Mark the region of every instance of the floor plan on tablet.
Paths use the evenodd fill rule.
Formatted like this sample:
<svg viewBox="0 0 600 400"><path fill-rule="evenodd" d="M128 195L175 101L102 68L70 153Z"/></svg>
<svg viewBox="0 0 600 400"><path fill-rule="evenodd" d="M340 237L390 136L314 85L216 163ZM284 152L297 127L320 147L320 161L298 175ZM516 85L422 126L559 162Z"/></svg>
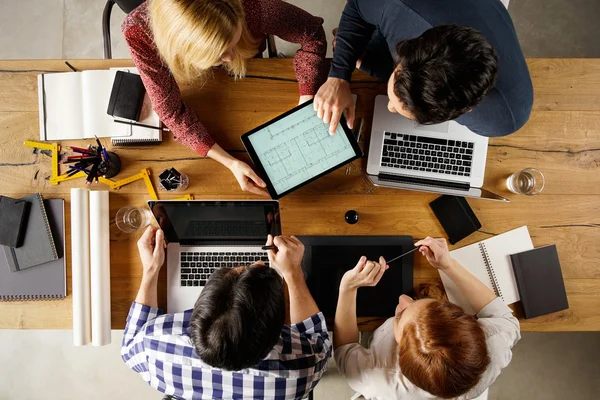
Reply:
<svg viewBox="0 0 600 400"><path fill-rule="evenodd" d="M305 107L304 109L253 134L250 139L265 170L277 192L281 193L337 165L353 156L354 152L340 125L337 130L336 135L331 136L328 132L328 125L323 123L316 115L312 107Z"/></svg>

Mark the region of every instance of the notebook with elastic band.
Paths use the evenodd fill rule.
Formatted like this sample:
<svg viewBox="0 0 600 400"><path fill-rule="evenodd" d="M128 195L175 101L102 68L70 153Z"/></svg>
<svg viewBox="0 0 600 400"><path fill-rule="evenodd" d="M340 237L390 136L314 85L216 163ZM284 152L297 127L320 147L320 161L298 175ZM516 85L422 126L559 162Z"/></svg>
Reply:
<svg viewBox="0 0 600 400"><path fill-rule="evenodd" d="M4 196L0 196L0 245L16 248L22 246L30 209L31 202L23 200L17 200Z"/></svg>

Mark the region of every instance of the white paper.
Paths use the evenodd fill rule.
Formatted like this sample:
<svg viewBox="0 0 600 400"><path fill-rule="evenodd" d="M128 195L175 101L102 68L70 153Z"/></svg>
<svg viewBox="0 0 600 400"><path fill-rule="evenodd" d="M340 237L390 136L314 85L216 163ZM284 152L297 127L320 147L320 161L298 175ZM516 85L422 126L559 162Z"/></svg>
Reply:
<svg viewBox="0 0 600 400"><path fill-rule="evenodd" d="M92 346L101 346L111 343L111 309L110 286L110 245L109 222L109 191L90 191L90 260L91 282L91 309L92 331Z"/></svg>
<svg viewBox="0 0 600 400"><path fill-rule="evenodd" d="M89 191L77 188L71 188L71 241L72 287L73 317L73 341L75 346L84 346L91 342L90 296L89 231Z"/></svg>
<svg viewBox="0 0 600 400"><path fill-rule="evenodd" d="M42 79L41 75L38 76L39 107L40 109L40 140L57 140L80 139L83 137L83 117L81 72L44 74ZM45 130L44 127L44 118L45 120Z"/></svg>

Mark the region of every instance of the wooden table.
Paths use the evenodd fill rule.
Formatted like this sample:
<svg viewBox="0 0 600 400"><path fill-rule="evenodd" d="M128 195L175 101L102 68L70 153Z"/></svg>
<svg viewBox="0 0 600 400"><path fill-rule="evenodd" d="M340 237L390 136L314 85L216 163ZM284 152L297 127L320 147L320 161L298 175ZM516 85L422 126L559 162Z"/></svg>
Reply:
<svg viewBox="0 0 600 400"><path fill-rule="evenodd" d="M509 204L476 200L469 200L484 228L460 243L466 245L526 224L536 247L554 243L558 246L570 306L569 310L521 322L523 331L600 331L600 60L568 59L529 59L528 63L535 87L534 111L526 127L511 136L490 140L485 187L511 198ZM375 187L365 178L366 158L355 162L350 169L343 168L281 199L283 233L301 235L380 235L409 234L417 238L445 235L427 204L437 195ZM63 61L0 61L0 193L14 198L39 191L49 198L64 197L69 211L69 188L84 186L81 180L52 185L48 181L51 169L50 157L23 146L23 140L38 140L38 108L36 74L69 70ZM185 101L195 110L219 143L237 157L248 161L239 138L241 134L296 105L297 91L291 60L251 60L247 78L236 82L219 72L201 89L188 87L183 90ZM247 199L253 196L241 192L231 173L212 160L201 158L166 135L166 140L158 147L137 147L115 150L124 162L120 178L132 175L147 167L152 168L155 187L157 173L173 165L190 176L190 191L198 199ZM124 328L126 315L141 278L141 268L136 248L137 236L120 234L114 228L111 237L111 280L112 328ZM70 262L67 271L68 297L61 301L31 302L0 302L0 328L72 329ZM358 94L357 116L364 119L363 149L368 145L374 95L385 93L385 85L361 73L353 75L353 92ZM547 183L543 193L534 197L511 195L503 183L509 174L526 167L536 167L545 174ZM124 205L142 206L149 197L143 183L139 181L110 194L111 218ZM438 273L420 257L416 257L414 274L415 283L439 281ZM71 63L80 70L132 65L130 60L79 60ZM350 209L358 210L361 218L357 225L344 223L344 213ZM365 319L360 323L363 330L374 329L382 321ZM160 288L160 303L165 304L165 284ZM67 254L70 255L70 231L67 227ZM163 193L158 194L163 199L177 197ZM70 216L66 212L66 225L70 228Z"/></svg>

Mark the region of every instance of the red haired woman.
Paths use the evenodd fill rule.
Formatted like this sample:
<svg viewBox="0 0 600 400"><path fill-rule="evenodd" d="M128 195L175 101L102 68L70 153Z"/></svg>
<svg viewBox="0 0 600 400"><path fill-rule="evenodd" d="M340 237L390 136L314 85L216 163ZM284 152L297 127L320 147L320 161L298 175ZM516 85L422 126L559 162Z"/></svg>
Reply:
<svg viewBox="0 0 600 400"><path fill-rule="evenodd" d="M356 320L356 292L360 286L376 286L388 267L382 257L378 263L361 258L356 267L345 274L340 285L339 301L336 313L333 339L337 366L352 388L367 398L386 399L471 399L477 397L487 389L511 360L513 347L520 338L519 324L509 308L487 287L450 256L445 239L434 239L429 237L415 244L423 246L419 250L434 267L444 271L454 282L478 313L474 316L465 313L460 307L443 300L425 299L415 300L405 295L400 296L395 316L389 319L374 332L370 348L364 348L358 342L359 337Z"/></svg>

